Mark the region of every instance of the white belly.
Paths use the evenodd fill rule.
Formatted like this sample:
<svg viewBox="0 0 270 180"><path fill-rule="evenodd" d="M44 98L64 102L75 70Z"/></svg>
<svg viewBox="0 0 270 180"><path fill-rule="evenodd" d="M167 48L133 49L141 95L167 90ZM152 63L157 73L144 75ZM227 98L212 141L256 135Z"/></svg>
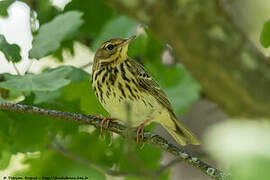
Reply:
<svg viewBox="0 0 270 180"><path fill-rule="evenodd" d="M109 112L112 118L116 118L125 122L126 123L130 124L130 126L137 126L149 119L154 118L158 116L158 114L161 114L162 108L160 104L158 104L155 98L149 95L143 94L144 98L143 98L136 100L124 99L119 101L119 97L114 98L114 97L109 98L105 97L104 99L106 103L102 103L103 107ZM144 99L144 103L143 101L142 99Z"/></svg>

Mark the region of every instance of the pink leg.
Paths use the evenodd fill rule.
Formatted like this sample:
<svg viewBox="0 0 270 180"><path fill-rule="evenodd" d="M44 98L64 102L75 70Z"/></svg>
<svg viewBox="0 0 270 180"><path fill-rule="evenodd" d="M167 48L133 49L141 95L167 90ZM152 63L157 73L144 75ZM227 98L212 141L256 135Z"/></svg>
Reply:
<svg viewBox="0 0 270 180"><path fill-rule="evenodd" d="M141 125L137 128L137 140L136 140L138 144L140 141L140 137Z"/></svg>
<svg viewBox="0 0 270 180"><path fill-rule="evenodd" d="M141 137L142 142L144 138L144 128L147 123L153 119L154 118L150 118L148 119L141 124L139 126L137 129L137 143L141 142L140 141L140 135Z"/></svg>
<svg viewBox="0 0 270 180"><path fill-rule="evenodd" d="M110 127L109 126L109 124L111 121L115 121L117 119L113 118L103 118L100 125L100 132L102 136L104 129L104 124L106 121L106 128Z"/></svg>
<svg viewBox="0 0 270 180"><path fill-rule="evenodd" d="M101 123L100 124L100 134L103 135L104 128L103 128L104 126L105 121L106 123L106 128L110 127L109 126L109 123L112 121L118 120L115 118L105 118L98 114L93 115L96 116L98 118L102 119ZM113 134L112 132L108 132L110 133L110 141L109 146L113 145L112 144Z"/></svg>

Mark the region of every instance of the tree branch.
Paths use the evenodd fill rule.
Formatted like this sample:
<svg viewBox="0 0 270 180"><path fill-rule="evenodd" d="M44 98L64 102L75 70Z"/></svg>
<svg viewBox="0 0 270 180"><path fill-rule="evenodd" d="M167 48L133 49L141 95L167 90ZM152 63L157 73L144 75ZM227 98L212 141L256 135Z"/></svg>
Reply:
<svg viewBox="0 0 270 180"><path fill-rule="evenodd" d="M191 155L187 152L179 148L174 145L170 144L163 138L158 135L148 132L144 132L144 141L149 144L159 147L165 151L170 153L186 162L192 166L200 170L205 174L215 179L219 180L223 180L229 178L229 175L209 165L198 158ZM50 110L27 105L15 104L0 102L0 110L4 110L16 112L29 113L36 114L44 116L57 118L76 122L95 126L96 128L100 128L100 124L102 119L97 117L81 114L77 114L68 112L64 112L55 110ZM134 132L131 137L126 133L127 127L116 122L110 122L108 129L106 126L105 129L118 134L125 138L131 138L136 140L136 133Z"/></svg>

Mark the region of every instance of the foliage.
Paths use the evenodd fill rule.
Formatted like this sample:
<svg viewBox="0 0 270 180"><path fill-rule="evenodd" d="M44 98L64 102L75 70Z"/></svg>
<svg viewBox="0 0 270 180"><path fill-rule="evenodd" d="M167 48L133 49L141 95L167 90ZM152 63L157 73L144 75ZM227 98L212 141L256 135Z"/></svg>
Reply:
<svg viewBox="0 0 270 180"><path fill-rule="evenodd" d="M59 48L62 41L72 38L74 34L76 34L77 30L83 22L81 19L82 13L75 11L72 11L59 15L54 19L48 23L41 26L37 35L34 37L33 42L33 46L29 53L29 57L39 59L50 54L54 52Z"/></svg>
<svg viewBox="0 0 270 180"><path fill-rule="evenodd" d="M44 56L61 54L63 49L67 46L71 46L75 40L87 45L94 51L101 42L109 38L116 37L126 38L135 34L138 30L142 31L130 46L129 51L130 56L146 66L148 70L155 78L168 95L171 100L176 113L186 113L191 103L199 98L200 85L192 78L183 65L176 65L165 66L160 59L165 47L147 28L140 27L138 22L126 16L118 14L109 6L102 1L98 0L85 1L73 0L61 11L52 6L49 0L31 2L23 0L36 12L40 27L37 33L33 36L32 48L29 53L29 57L41 60ZM108 146L109 142L108 133L105 140L99 139L99 130L94 130L87 126L34 115L0 111L0 169L4 169L8 166L11 156L20 153L38 152L38 156L26 156L23 162L29 165L29 169L17 173L17 175L32 175L87 176L93 179L106 179L104 173L93 168L89 168L75 161L47 149L46 145L53 143L48 136L48 132L56 135L57 139L71 151L96 164L103 167L136 173L143 173L140 163L144 165L143 169L152 172L159 168L162 155L161 150L148 145L141 149L132 142L127 141L119 137L114 138L112 146ZM79 113L108 115L98 101L93 92L90 81L90 75L81 69L70 66L61 66L56 68L50 68L36 74L14 75L6 73L2 75L3 79L0 83L0 101L17 102L30 105L37 105L41 107ZM5 41L0 41L1 50L5 53L7 59L14 62L18 62L19 47L9 44ZM168 179L170 172L166 171L160 175L161 179ZM2 92L8 92L5 97ZM128 180L135 177L127 177Z"/></svg>
<svg viewBox="0 0 270 180"><path fill-rule="evenodd" d="M96 50L100 44L106 40L117 37L121 37L126 38L134 34L136 29L139 23L125 16L118 16L116 17L104 25L104 26L100 32L98 37L94 40L92 48Z"/></svg>
<svg viewBox="0 0 270 180"><path fill-rule="evenodd" d="M15 62L15 63L20 61L22 57L21 58L20 51L20 47L18 45L14 44L9 44L6 40L4 36L0 34L0 51L2 51L3 52L5 56L8 61Z"/></svg>
<svg viewBox="0 0 270 180"><path fill-rule="evenodd" d="M270 45L270 20L269 20L265 22L263 28L263 32L262 30L260 41L262 45L266 48L268 48Z"/></svg>
<svg viewBox="0 0 270 180"><path fill-rule="evenodd" d="M61 67L59 68L44 72L40 74L34 75L36 74L29 74L22 76L12 76L4 82L0 82L0 87L10 90L15 90L24 92L31 91L33 92L38 91L54 91L70 83L70 80L66 79L66 78L71 72L72 68L65 67Z"/></svg>
<svg viewBox="0 0 270 180"><path fill-rule="evenodd" d="M15 0L4 0L0 2L0 16L5 17L7 17L8 16L7 9L11 4L15 2Z"/></svg>
<svg viewBox="0 0 270 180"><path fill-rule="evenodd" d="M83 17L84 23L80 28L78 37L81 41L85 42L90 39L94 39L94 37L98 36L98 35L106 22L107 23L110 19L114 17L116 13L115 12L112 8L107 5L102 1L98 0L85 1L77 0L73 0L65 7L64 11L68 11L75 10L79 11L83 13Z"/></svg>
<svg viewBox="0 0 270 180"><path fill-rule="evenodd" d="M33 9L37 12L37 18L40 24L41 25L42 25L50 21L56 16L61 12L56 8L57 7L52 6L52 1L48 0L44 0L40 1L36 0L34 1L24 0L23 0L21 1L25 2Z"/></svg>

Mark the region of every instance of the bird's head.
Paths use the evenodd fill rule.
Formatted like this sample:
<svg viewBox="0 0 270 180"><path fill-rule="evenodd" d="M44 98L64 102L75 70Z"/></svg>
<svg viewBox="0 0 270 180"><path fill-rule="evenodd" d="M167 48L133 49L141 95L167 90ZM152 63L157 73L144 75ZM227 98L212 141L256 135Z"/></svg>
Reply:
<svg viewBox="0 0 270 180"><path fill-rule="evenodd" d="M126 60L127 58L128 44L137 36L131 36L131 37L127 39L117 38L111 39L104 42L101 45L98 49L95 55L94 62L94 64L118 64Z"/></svg>

